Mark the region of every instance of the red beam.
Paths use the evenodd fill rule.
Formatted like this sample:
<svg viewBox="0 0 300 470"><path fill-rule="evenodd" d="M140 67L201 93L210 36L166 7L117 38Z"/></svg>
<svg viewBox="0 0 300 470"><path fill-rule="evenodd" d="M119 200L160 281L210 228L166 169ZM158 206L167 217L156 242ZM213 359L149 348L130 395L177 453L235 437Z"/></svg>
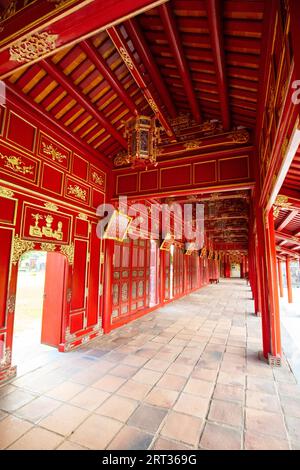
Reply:
<svg viewBox="0 0 300 470"><path fill-rule="evenodd" d="M201 122L202 119L199 105L197 101L196 95L194 91L192 82L189 70L189 66L185 57L184 52L182 46L182 42L178 32L175 20L169 2L160 6L159 9L160 15L162 19L165 31L168 37L169 42L174 55L181 78L183 82L184 88L186 92L188 100L190 104L193 116L197 122Z"/></svg>
<svg viewBox="0 0 300 470"><path fill-rule="evenodd" d="M76 89L74 84L70 78L64 74L64 72L58 69L58 66L55 66L51 60L48 59L41 61L41 65L52 78L62 85L69 94L87 111L107 130L112 137L120 143L123 147L127 149L127 142L115 128L105 118L99 111L96 106L91 103L87 101L87 96L83 95L81 92Z"/></svg>
<svg viewBox="0 0 300 470"><path fill-rule="evenodd" d="M83 38L91 36L113 24L120 22L124 18L128 18L156 6L167 0L73 0L63 1L38 0L27 4L24 8L4 21L0 31L0 79L7 77L10 73L42 59L65 47L78 42ZM33 35L36 39L41 33L47 33L55 37L54 47L49 48L46 43L36 51L34 47L26 59L18 61L10 59L10 47L20 40L26 40Z"/></svg>
<svg viewBox="0 0 300 470"><path fill-rule="evenodd" d="M294 259L298 259L300 258L300 254L293 252L293 251L286 248L281 248L283 247L276 246L276 248L277 252L282 253L289 256L290 257Z"/></svg>
<svg viewBox="0 0 300 470"><path fill-rule="evenodd" d="M150 49L143 35L139 25L136 19L133 18L128 20L125 24L125 26L129 36L133 43L134 47L137 51L149 74L155 86L171 117L175 118L178 114L175 108L174 104L167 88L162 78L157 65Z"/></svg>
<svg viewBox="0 0 300 470"><path fill-rule="evenodd" d="M276 231L275 234L276 238L280 240L284 240L286 242L293 243L297 245L300 245L300 238L298 239L295 238L297 237L288 234Z"/></svg>
<svg viewBox="0 0 300 470"><path fill-rule="evenodd" d="M114 74L107 64L103 57L97 50L93 44L91 40L81 42L80 46L86 54L90 60L96 67L107 81L112 87L119 96L120 98L128 108L134 115L138 114L138 110L135 104Z"/></svg>
<svg viewBox="0 0 300 470"><path fill-rule="evenodd" d="M222 12L221 4L220 0L206 0L206 4L208 16L212 46L212 50L214 55L214 59L217 70L218 87L219 91L223 126L225 130L229 130L231 126L230 121L230 113L228 91L227 83L225 59L223 41L223 36L221 20Z"/></svg>
<svg viewBox="0 0 300 470"><path fill-rule="evenodd" d="M277 228L276 230L279 232L285 228L298 214L298 211L294 210L290 212L286 217L280 224Z"/></svg>
<svg viewBox="0 0 300 470"><path fill-rule="evenodd" d="M168 122L168 119L164 112L149 89L141 73L134 57L126 42L122 36L118 28L112 27L106 30L119 53L122 59L125 63L132 76L142 91L151 108L156 115L167 134L175 140L176 138L174 133L171 127Z"/></svg>

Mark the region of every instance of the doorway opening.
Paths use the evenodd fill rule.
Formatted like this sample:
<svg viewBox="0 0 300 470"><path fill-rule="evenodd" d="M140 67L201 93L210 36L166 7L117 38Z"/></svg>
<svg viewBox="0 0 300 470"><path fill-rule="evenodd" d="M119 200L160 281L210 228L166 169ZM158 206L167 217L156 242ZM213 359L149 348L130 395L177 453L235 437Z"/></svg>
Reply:
<svg viewBox="0 0 300 470"><path fill-rule="evenodd" d="M61 341L63 312L65 307L67 264L66 259L62 254L53 252L49 253L38 251L31 251L24 254L19 261L14 322L12 357L13 364L18 366L18 372L27 372L47 362L50 356L57 354L56 349Z"/></svg>
<svg viewBox="0 0 300 470"><path fill-rule="evenodd" d="M241 278L241 265L238 263L231 263L230 276L232 278Z"/></svg>

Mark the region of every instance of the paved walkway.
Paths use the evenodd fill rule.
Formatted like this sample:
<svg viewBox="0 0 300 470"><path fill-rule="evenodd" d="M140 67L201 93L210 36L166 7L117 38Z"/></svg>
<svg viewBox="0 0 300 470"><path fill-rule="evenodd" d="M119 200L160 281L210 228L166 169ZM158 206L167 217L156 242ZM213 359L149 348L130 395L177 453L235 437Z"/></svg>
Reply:
<svg viewBox="0 0 300 470"><path fill-rule="evenodd" d="M60 354L55 351L48 356L43 356L43 366L37 357L36 369L25 372L10 384L0 389L0 448L19 449L161 449L300 449L300 388L286 363L281 369L273 369L257 359L257 351L261 349L260 322L252 313L253 308L249 289L243 281L233 280L205 288L181 300L177 301L77 350L67 354Z"/></svg>

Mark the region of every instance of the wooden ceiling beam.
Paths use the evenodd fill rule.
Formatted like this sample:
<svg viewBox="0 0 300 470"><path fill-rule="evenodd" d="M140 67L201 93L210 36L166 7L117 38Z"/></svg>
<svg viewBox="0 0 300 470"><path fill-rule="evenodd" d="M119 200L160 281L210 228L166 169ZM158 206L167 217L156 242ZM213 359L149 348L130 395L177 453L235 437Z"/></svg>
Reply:
<svg viewBox="0 0 300 470"><path fill-rule="evenodd" d="M125 27L130 38L132 42L147 70L161 98L165 105L168 112L172 118L175 118L178 114L175 107L169 92L162 78L150 48L147 43L139 25L136 19L132 18L125 23Z"/></svg>
<svg viewBox="0 0 300 470"><path fill-rule="evenodd" d="M75 88L75 85L69 77L65 75L63 71L58 68L50 59L46 59L41 61L40 65L52 78L62 85L62 86L68 93L73 98L86 110L95 118L97 122L103 126L111 136L121 144L121 146L127 149L127 142L117 130L113 127L111 123L107 121L105 117L100 113L96 106L87 100L87 96Z"/></svg>
<svg viewBox="0 0 300 470"><path fill-rule="evenodd" d="M290 235L286 233L275 231L275 237L280 240L282 240L286 242L292 243L297 245L300 246L300 237L298 240L294 235Z"/></svg>
<svg viewBox="0 0 300 470"><path fill-rule="evenodd" d="M176 23L171 7L169 2L159 6L159 11L169 43L175 59L182 80L186 91L187 97L191 107L192 113L197 123L198 122L202 122L202 119L199 104L194 90L190 73L190 68L185 57Z"/></svg>
<svg viewBox="0 0 300 470"><path fill-rule="evenodd" d="M279 225L276 229L278 233L279 232L281 231L297 216L298 212L297 210L292 210Z"/></svg>
<svg viewBox="0 0 300 470"><path fill-rule="evenodd" d="M111 27L106 31L114 44L122 59L126 65L129 71L139 87L142 91L149 105L165 130L168 136L172 138L175 142L176 138L174 132L169 123L168 118L158 102L149 89L137 64L133 54L127 44L118 27Z"/></svg>
<svg viewBox="0 0 300 470"><path fill-rule="evenodd" d="M133 100L129 96L127 92L107 64L105 60L95 47L91 40L84 40L80 45L80 46L88 57L90 61L94 64L101 74L107 81L115 91L123 102L128 108L132 114L136 115L138 114L138 110Z"/></svg>
<svg viewBox="0 0 300 470"><path fill-rule="evenodd" d="M210 34L214 59L217 71L217 77L220 101L223 126L225 131L230 130L231 124L228 89L227 83L226 70L223 35L221 19L222 15L221 3L220 0L206 0L206 4L210 29Z"/></svg>
<svg viewBox="0 0 300 470"><path fill-rule="evenodd" d="M293 258L299 259L300 258L300 254L296 253L291 250L277 246L276 249L277 251L285 254Z"/></svg>

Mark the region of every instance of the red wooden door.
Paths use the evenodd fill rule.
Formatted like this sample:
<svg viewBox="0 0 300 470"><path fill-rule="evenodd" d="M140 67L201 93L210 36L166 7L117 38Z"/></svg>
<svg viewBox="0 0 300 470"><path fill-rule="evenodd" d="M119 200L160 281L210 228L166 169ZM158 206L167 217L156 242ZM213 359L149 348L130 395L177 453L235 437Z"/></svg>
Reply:
<svg viewBox="0 0 300 470"><path fill-rule="evenodd" d="M65 307L66 291L67 262L65 257L58 253L48 253L47 257L45 277L44 300L42 322L41 343L57 347L61 341L63 312Z"/></svg>

